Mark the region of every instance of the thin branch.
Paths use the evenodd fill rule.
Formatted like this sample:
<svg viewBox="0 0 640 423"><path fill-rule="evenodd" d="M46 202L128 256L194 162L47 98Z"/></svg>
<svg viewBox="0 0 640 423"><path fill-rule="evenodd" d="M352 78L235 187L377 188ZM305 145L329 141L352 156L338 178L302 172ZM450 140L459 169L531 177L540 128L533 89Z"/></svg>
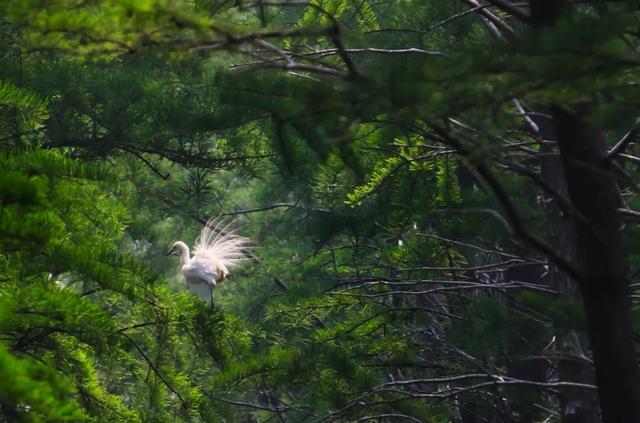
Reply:
<svg viewBox="0 0 640 423"><path fill-rule="evenodd" d="M626 154L618 153L617 155L618 157L626 160L629 161L638 166L640 166L640 158L638 157Z"/></svg>
<svg viewBox="0 0 640 423"><path fill-rule="evenodd" d="M640 221L640 212L625 208L619 208L615 210L626 219L636 221Z"/></svg>
<svg viewBox="0 0 640 423"><path fill-rule="evenodd" d="M619 175L623 177L634 191L638 194L640 194L640 186L628 172L624 168L621 164L616 161L612 161L611 164L615 171L619 173Z"/></svg>
<svg viewBox="0 0 640 423"><path fill-rule="evenodd" d="M317 423L333 419L337 416L359 405L373 405L374 403L367 404L364 400L376 394L383 392L397 393L404 395L408 398L431 398L440 401L447 398L456 397L466 392L499 385L513 385L539 387L544 389L565 388L574 388L592 390L598 390L595 385L571 382L540 382L513 378L506 376L480 373L423 379L416 379L390 382L379 385L363 393L351 401L341 409L330 413L315 422ZM422 384L445 384L445 390L424 392L414 387ZM450 384L475 379L490 379L489 381L477 383L469 386L450 386ZM411 385L412 391L396 389L398 387L405 387Z"/></svg>
<svg viewBox="0 0 640 423"><path fill-rule="evenodd" d="M286 61L288 66L293 66L296 64L291 57L287 52L272 44L266 41L262 40L256 40L255 43L272 51L279 55L283 59Z"/></svg>
<svg viewBox="0 0 640 423"><path fill-rule="evenodd" d="M515 32L509 25L505 23L497 16L488 10L483 8L478 7L482 5L476 0L460 0L464 3L472 7L477 9L479 14L485 19L485 23L490 31L499 38L503 37L505 33L509 36L513 36Z"/></svg>
<svg viewBox="0 0 640 423"><path fill-rule="evenodd" d="M512 229L505 217L497 211L493 209L489 208L463 208L459 209L453 208L448 208L446 209L435 209L431 211L436 212L443 212L450 213L452 212L464 214L473 213L484 213L489 215L493 217L505 228L507 232L511 232Z"/></svg>
<svg viewBox="0 0 640 423"><path fill-rule="evenodd" d="M640 130L640 119L636 121L636 122L630 131L625 134L608 153L605 160L610 161L620 154L624 152L628 145L636 139Z"/></svg>
<svg viewBox="0 0 640 423"><path fill-rule="evenodd" d="M145 158L141 154L130 148L126 146L122 145L118 147L142 161L151 171L162 179L166 180L170 178L170 173L163 174L158 167Z"/></svg>
<svg viewBox="0 0 640 423"><path fill-rule="evenodd" d="M343 78L347 78L349 74L343 71L342 71L327 67L318 65L294 63L281 63L277 61L264 61L262 62L257 62L245 64L231 65L230 69L240 70L241 68L252 69L270 68L287 70L292 71L300 71L321 74Z"/></svg>
<svg viewBox="0 0 640 423"><path fill-rule="evenodd" d="M402 419L417 423L424 423L424 421L408 415L396 413L390 413L388 414L382 414L366 416L360 418L355 422L362 422L372 420L381 421L378 419L383 419L392 418L395 422L397 418L398 419Z"/></svg>
<svg viewBox="0 0 640 423"><path fill-rule="evenodd" d="M539 133L540 131L539 127L526 111L519 100L514 98L513 101L518 111L526 122L531 128L535 133Z"/></svg>
<svg viewBox="0 0 640 423"><path fill-rule="evenodd" d="M412 47L413 48L391 49L370 47L368 48L351 48L343 50L347 53L354 54L363 54L367 53L396 55L401 54L415 54L446 57L448 55L444 52L436 50L428 50ZM326 49L308 53L296 54L296 57L305 56L318 56L323 57L338 54L340 50L336 49Z"/></svg>
<svg viewBox="0 0 640 423"><path fill-rule="evenodd" d="M164 323L167 323L167 321L152 321L148 322L145 322L128 326L119 329L115 332L121 333L130 330L142 327L151 326Z"/></svg>
<svg viewBox="0 0 640 423"><path fill-rule="evenodd" d="M562 255L540 239L527 231L509 195L500 182L490 170L487 166L481 163L475 166L475 170L484 180L491 189L503 208L511 224L512 230L514 234L543 254L550 258L558 267L576 280L582 280L583 276L579 270L574 267L572 263L563 257ZM442 137L445 143L452 146L458 150L459 154L465 157L469 156L470 152L456 139L446 130L436 125L431 126L435 132Z"/></svg>
<svg viewBox="0 0 640 423"><path fill-rule="evenodd" d="M120 334L131 342L136 348L146 362L153 371L161 380L169 390L175 394L179 399L183 405L188 405L184 399L181 395L169 382L162 374L157 367L153 364L152 360L148 357L144 351L139 345L138 343L134 341L131 337L121 332Z"/></svg>
<svg viewBox="0 0 640 423"><path fill-rule="evenodd" d="M276 203L271 205L252 209L241 209L233 211L220 214L221 217L227 216L231 216L248 214L260 212L268 211L280 208L288 208L286 209L296 208L327 213L330 210L324 209L309 209L298 205L298 203Z"/></svg>
<svg viewBox="0 0 640 423"><path fill-rule="evenodd" d="M508 167L517 172L528 177L541 187L543 191L558 201L558 204L563 213L574 217L592 229L593 229L585 216L572 204L570 200L557 191L538 174L530 169L515 162L508 165ZM595 230L591 232L595 234Z"/></svg>
<svg viewBox="0 0 640 423"><path fill-rule="evenodd" d="M516 18L524 22L530 21L530 16L528 13L516 6L512 3L506 0L487 0L488 2L506 12L510 14Z"/></svg>
<svg viewBox="0 0 640 423"><path fill-rule="evenodd" d="M213 398L220 401L234 405L255 409L263 410L272 412L277 413L283 411L287 411L292 407L282 408L276 408L268 407L257 404L247 402L232 400L227 399L213 394L208 394Z"/></svg>
<svg viewBox="0 0 640 423"><path fill-rule="evenodd" d="M407 295L411 296L422 295L427 295L436 293L457 292L465 290L478 290L482 289L499 290L516 289L520 290L525 289L554 294L558 294L559 292L544 286L524 282L514 281L506 283L484 283L460 281L452 281L459 282L456 286L446 286L434 288L426 290L399 290L385 291L373 293L352 293L352 291L366 287L371 287L376 285L376 283L369 283L365 285L350 287L341 291L328 293L331 295L364 298L373 298L400 295ZM428 283L439 284L439 281L423 281L423 283ZM380 281L379 285L388 285ZM395 286L395 284L389 284Z"/></svg>

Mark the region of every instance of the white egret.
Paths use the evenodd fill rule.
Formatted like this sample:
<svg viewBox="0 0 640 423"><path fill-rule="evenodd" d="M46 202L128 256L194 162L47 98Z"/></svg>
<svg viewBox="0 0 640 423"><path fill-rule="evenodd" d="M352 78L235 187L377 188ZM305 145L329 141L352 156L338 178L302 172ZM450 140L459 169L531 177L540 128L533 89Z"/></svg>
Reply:
<svg viewBox="0 0 640 423"><path fill-rule="evenodd" d="M189 247L182 241L175 242L167 255L180 255L181 270L187 282L189 289L205 300L212 299L212 289L227 277L231 268L235 267L248 258L248 251L250 240L235 234L233 230L229 230L229 225L223 226L215 219L211 219L207 223L196 240L193 251L193 256L190 255Z"/></svg>

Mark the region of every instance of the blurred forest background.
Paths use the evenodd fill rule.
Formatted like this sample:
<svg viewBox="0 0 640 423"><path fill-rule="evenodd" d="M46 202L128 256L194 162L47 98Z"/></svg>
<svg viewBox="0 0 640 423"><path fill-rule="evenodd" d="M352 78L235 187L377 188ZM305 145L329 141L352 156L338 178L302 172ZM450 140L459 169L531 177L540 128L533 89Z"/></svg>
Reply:
<svg viewBox="0 0 640 423"><path fill-rule="evenodd" d="M640 383L636 353L640 323L637 292L640 261L639 200L640 12L639 1L365 0L1 0L0 5L0 422L457 422L640 422ZM232 220L256 245L252 258L215 290L213 306L187 291L176 257L163 256L176 239L191 243L212 215Z"/></svg>

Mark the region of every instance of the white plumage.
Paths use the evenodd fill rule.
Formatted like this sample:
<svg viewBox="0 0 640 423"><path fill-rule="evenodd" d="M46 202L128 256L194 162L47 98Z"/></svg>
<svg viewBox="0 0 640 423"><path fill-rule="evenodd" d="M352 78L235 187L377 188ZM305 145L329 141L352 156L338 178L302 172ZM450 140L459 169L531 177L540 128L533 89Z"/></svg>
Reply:
<svg viewBox="0 0 640 423"><path fill-rule="evenodd" d="M250 243L249 239L236 235L233 230L229 230L229 225L223 226L215 219L211 219L207 223L196 240L193 251L193 256L190 255L189 248L184 242L180 241L175 242L169 254L181 256L181 269L190 290L200 296L203 300L208 301L212 298L212 290L216 285L224 280L229 273L229 269L239 265L243 261L247 259L247 251Z"/></svg>

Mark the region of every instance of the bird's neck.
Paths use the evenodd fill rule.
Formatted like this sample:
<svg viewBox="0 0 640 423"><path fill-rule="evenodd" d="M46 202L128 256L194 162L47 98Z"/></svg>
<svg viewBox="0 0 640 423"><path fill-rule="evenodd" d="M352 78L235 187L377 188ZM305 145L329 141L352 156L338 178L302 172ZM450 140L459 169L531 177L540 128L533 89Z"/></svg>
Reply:
<svg viewBox="0 0 640 423"><path fill-rule="evenodd" d="M190 253L188 247L184 246L181 250L180 259L181 257L181 264L182 266L190 264L191 259L190 258Z"/></svg>

